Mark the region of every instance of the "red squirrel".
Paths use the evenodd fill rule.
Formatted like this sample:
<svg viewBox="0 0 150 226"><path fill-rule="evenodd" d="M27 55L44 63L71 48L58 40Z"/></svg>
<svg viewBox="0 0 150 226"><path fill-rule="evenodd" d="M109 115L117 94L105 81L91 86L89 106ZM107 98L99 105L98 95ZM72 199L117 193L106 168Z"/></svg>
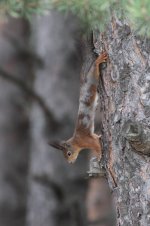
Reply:
<svg viewBox="0 0 150 226"><path fill-rule="evenodd" d="M98 158L100 161L102 154L102 150L100 138L101 137L94 133L94 123L95 113L97 105L98 96L97 91L97 87L98 85L100 72L99 71L99 65L107 60L107 54L105 53L101 53L92 65L86 77L85 81L82 85L80 91L79 105L78 116L75 129L72 137L66 141L57 142L50 142L51 146L62 151L65 157L69 163L74 163L76 160L81 150L85 149L89 149L94 152L94 153Z"/></svg>

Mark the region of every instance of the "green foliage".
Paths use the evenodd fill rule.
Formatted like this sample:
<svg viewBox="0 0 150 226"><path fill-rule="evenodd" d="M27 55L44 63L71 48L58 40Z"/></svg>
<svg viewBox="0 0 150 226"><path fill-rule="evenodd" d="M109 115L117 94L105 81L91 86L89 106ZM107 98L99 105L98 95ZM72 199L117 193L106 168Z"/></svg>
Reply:
<svg viewBox="0 0 150 226"><path fill-rule="evenodd" d="M69 0L64 0L58 1L52 0L52 3L53 7L63 12L70 12L78 16L84 27L85 28L93 29L94 28L99 28L102 30L103 30L111 14L110 13L110 9L113 4L116 1L112 0L106 0L108 1L100 0L73 0L67 1Z"/></svg>
<svg viewBox="0 0 150 226"><path fill-rule="evenodd" d="M100 28L100 30L103 30L109 19L113 10L118 14L122 15L122 12L130 21L134 28L138 30L141 35L147 33L150 37L150 30L149 26L150 18L150 0L92 0L0 0L0 15L10 15L14 17L20 17L18 16L30 18L34 14L44 14L49 10L53 8L62 12L66 14L71 12L76 15L80 19L81 23L84 28L89 29Z"/></svg>
<svg viewBox="0 0 150 226"><path fill-rule="evenodd" d="M129 19L131 24L137 29L138 29L138 33L142 34L146 34L147 33L149 37L150 35L150 0L128 0L128 3L126 7L127 12L127 16Z"/></svg>
<svg viewBox="0 0 150 226"><path fill-rule="evenodd" d="M37 14L42 14L50 8L47 7L51 5L48 3L43 3L43 1L37 0L1 0L0 5L0 13L3 15L10 15L14 17L24 17L31 18L29 17L36 13Z"/></svg>

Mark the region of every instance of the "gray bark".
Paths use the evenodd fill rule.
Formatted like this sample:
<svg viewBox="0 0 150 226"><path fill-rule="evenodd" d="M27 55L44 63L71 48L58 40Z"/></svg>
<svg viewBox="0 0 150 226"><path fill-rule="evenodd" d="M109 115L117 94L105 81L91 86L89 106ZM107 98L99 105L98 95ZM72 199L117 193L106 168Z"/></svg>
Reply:
<svg viewBox="0 0 150 226"><path fill-rule="evenodd" d="M130 226L146 226L150 225L150 141L150 60L149 56L150 48L150 40L148 39L136 36L131 30L128 24L117 19L118 18L113 18L106 34L97 37L97 41L95 45L97 52L100 52L102 46L108 52L109 58L106 69L102 69L102 75L100 85L100 93L101 113L100 117L101 123L102 136L104 151L104 156L105 164L108 176L108 180L114 196L117 216L117 225Z"/></svg>

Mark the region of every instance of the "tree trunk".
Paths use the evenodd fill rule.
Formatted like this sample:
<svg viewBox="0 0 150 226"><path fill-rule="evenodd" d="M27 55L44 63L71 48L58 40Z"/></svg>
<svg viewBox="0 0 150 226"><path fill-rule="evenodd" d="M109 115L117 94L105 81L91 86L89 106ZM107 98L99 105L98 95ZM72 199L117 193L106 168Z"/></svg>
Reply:
<svg viewBox="0 0 150 226"><path fill-rule="evenodd" d="M102 47L106 50L109 56L109 59L107 63L107 68L103 68L100 84L100 104L101 109L100 120L103 144L105 165L107 171L109 184L113 192L116 208L118 226L146 226L150 225L150 60L149 56L150 48L150 40L135 35L131 30L129 26L126 22L123 22L114 17L108 29L107 34L96 35L97 40L95 43L96 52L101 52Z"/></svg>
<svg viewBox="0 0 150 226"><path fill-rule="evenodd" d="M27 48L29 37L29 24L24 20L11 18L8 22L1 22L0 29L0 69L9 74L7 78L4 74L0 72L0 225L7 226L16 226L25 225L26 202L27 188L28 156L29 158L29 145L30 141L29 134L29 123L26 109L27 101L27 97L24 92L16 83L11 81L18 79L26 84L28 80L30 73L29 60L24 54L21 47L25 45Z"/></svg>
<svg viewBox="0 0 150 226"><path fill-rule="evenodd" d="M72 19L65 21L63 17L56 13L52 13L48 16L43 18L38 18L33 24L33 32L35 35L33 38L36 50L43 62L43 68L37 69L36 71L35 84L34 89L43 99L52 117L47 119L38 105L34 104L31 114L31 131L32 137L31 158L29 176L30 177L29 184L28 210L27 219L27 225L30 226L68 226L82 226L86 225L85 204L85 197L87 186L87 182L82 174L86 173L86 162L84 152L75 165L69 165L64 158L62 154L48 145L49 140L62 139L67 139L72 136L77 113L78 105L80 70L80 66L76 49L74 41L74 36L76 35L77 29Z"/></svg>

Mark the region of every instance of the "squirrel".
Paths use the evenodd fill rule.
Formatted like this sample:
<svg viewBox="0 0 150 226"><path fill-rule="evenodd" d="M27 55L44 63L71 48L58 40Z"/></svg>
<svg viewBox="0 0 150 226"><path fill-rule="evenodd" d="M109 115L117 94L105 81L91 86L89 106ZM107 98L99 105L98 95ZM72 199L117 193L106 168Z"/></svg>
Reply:
<svg viewBox="0 0 150 226"><path fill-rule="evenodd" d="M100 54L96 60L94 62L90 68L88 72L85 80L82 86L81 85L79 103L78 115L75 129L72 137L66 141L57 142L50 142L49 144L53 147L62 151L65 157L69 163L74 163L76 160L81 150L85 149L89 149L94 152L94 153L98 158L99 162L102 156L102 148L100 139L101 135L98 135L94 133L94 121L98 98L97 89L99 78L100 73L99 70L99 65L107 60L107 55L105 51L104 53Z"/></svg>

